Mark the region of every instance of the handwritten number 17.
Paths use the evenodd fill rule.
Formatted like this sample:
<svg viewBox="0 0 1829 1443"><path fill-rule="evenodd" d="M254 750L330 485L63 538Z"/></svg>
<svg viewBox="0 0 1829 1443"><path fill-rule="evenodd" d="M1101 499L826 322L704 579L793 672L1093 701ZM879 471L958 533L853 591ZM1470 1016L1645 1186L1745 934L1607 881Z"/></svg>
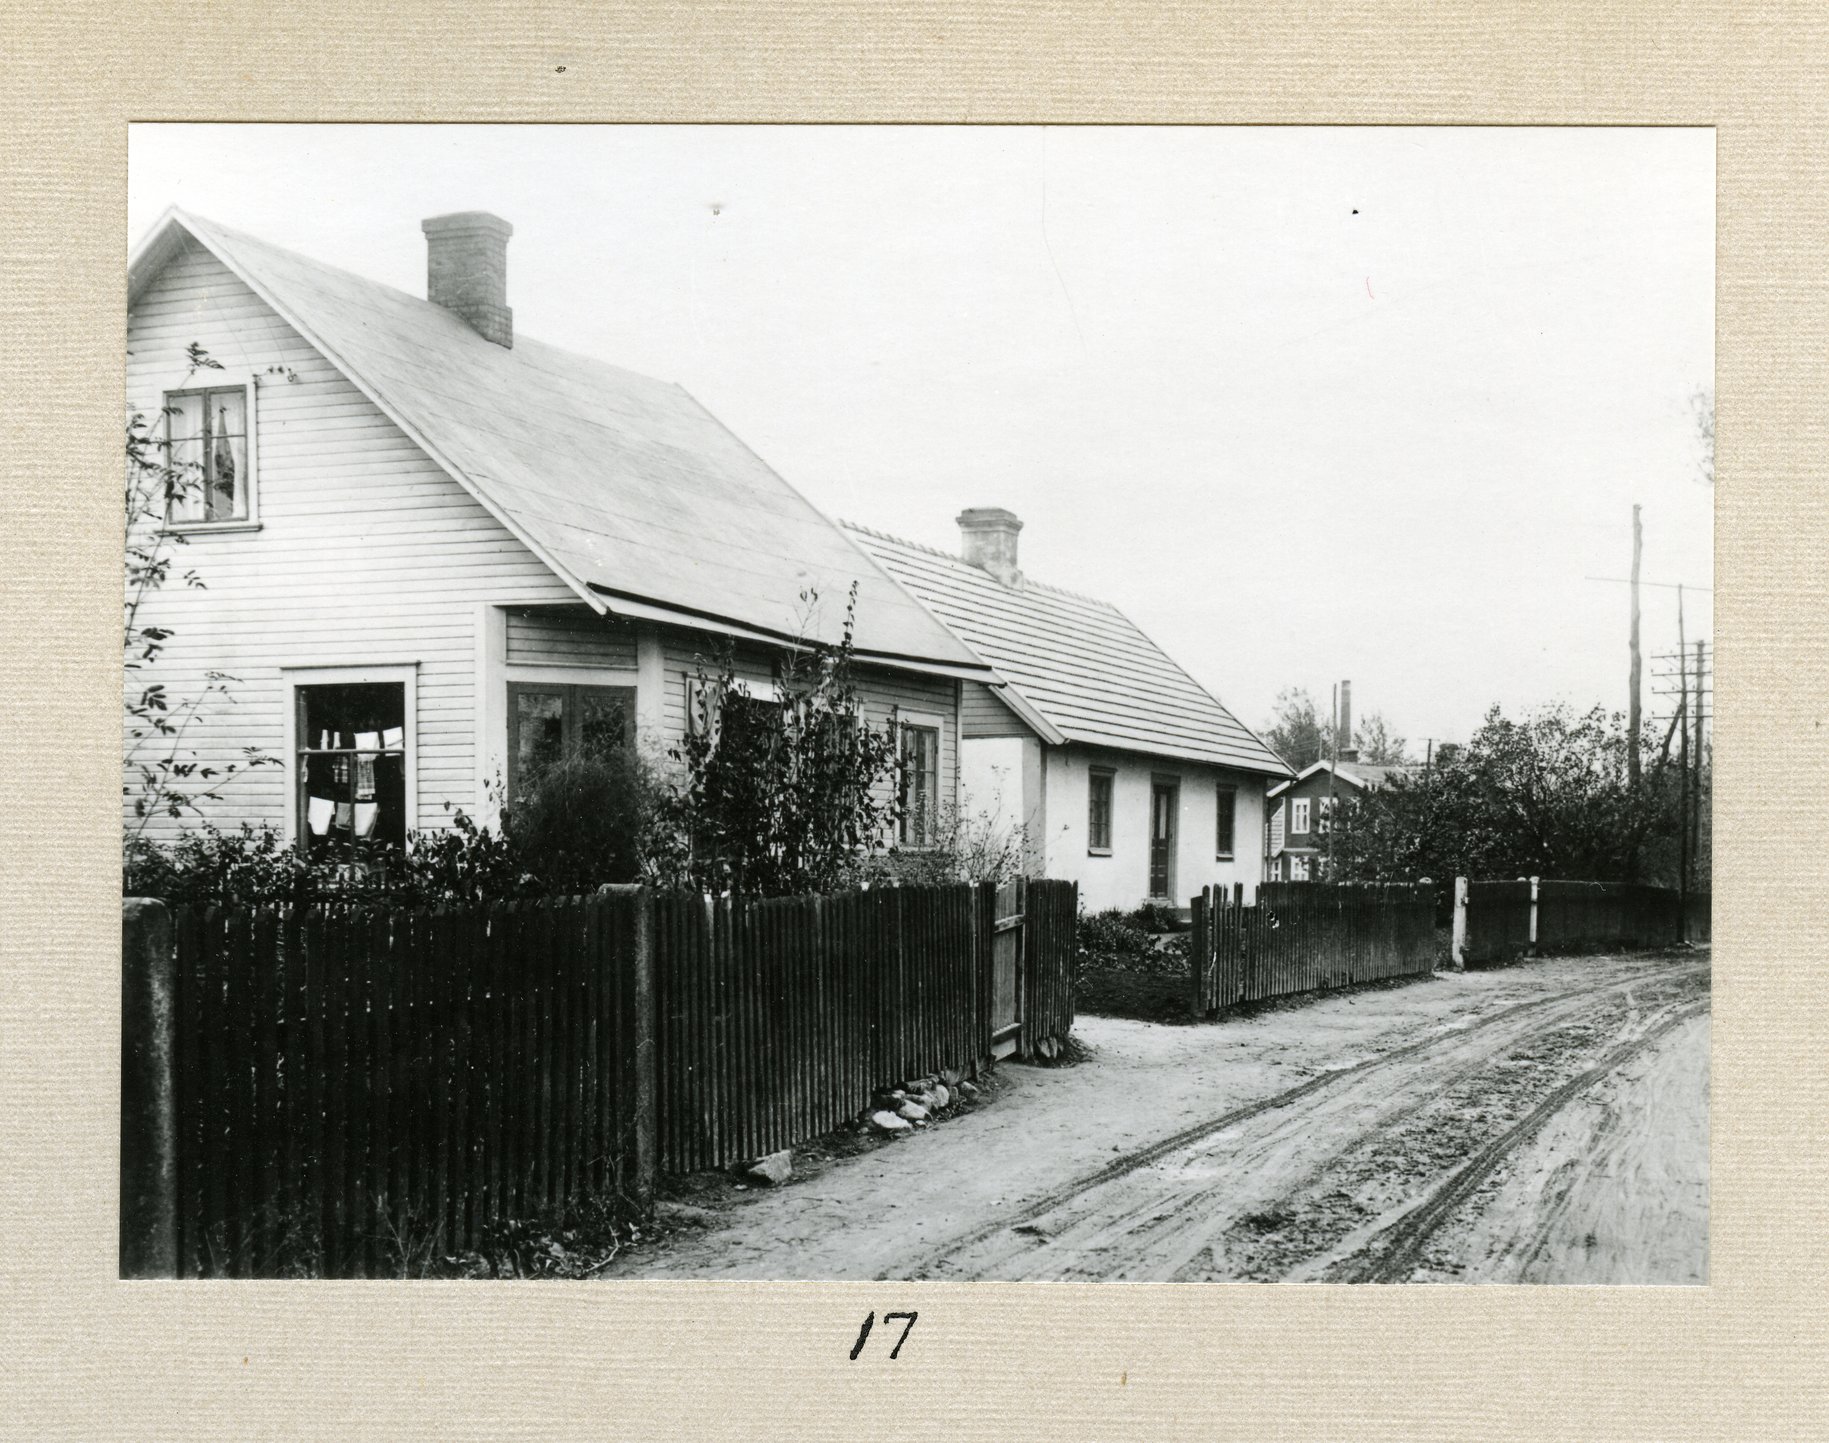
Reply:
<svg viewBox="0 0 1829 1443"><path fill-rule="evenodd" d="M905 1327L889 1355L891 1360L896 1359L919 1315L916 1311L884 1313L883 1321L885 1326L896 1319L906 1319ZM875 1321L875 1315L873 1309L865 1320L850 1354L850 1359L855 1362L863 1350Z"/></svg>

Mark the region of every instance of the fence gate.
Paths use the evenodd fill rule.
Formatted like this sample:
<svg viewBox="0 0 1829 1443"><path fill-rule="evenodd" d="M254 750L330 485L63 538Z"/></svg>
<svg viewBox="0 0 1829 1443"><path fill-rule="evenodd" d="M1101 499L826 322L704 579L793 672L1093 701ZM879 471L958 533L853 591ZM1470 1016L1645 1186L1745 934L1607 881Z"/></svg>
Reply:
<svg viewBox="0 0 1829 1443"><path fill-rule="evenodd" d="M1021 1028L1020 983L1025 916L1026 888L1024 879L1020 878L997 889L994 895L992 938L991 1013L992 1057L1006 1058L1017 1050Z"/></svg>

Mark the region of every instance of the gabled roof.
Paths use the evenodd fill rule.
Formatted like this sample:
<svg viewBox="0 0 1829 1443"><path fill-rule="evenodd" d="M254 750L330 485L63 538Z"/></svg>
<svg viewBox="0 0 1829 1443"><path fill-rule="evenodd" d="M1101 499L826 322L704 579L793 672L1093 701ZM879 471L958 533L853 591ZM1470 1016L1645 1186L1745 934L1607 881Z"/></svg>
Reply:
<svg viewBox="0 0 1829 1443"><path fill-rule="evenodd" d="M130 266L130 304L171 257L193 242L204 246L340 370L476 499L596 610L765 640L838 639L849 587L858 584L856 644L860 658L989 679L989 670L826 518L680 387L517 335L512 350L493 344L442 306L174 209L137 248ZM819 613L807 622L800 594L811 587L819 592Z"/></svg>
<svg viewBox="0 0 1829 1443"><path fill-rule="evenodd" d="M1020 714L1035 713L1059 739L1285 776L1290 768L1111 604L1026 579L1014 588L958 557L846 522L845 526L867 550L1010 684L1001 695Z"/></svg>
<svg viewBox="0 0 1829 1443"><path fill-rule="evenodd" d="M1413 764L1375 764L1356 762L1341 762L1336 765L1325 758L1309 765L1288 781L1271 788L1267 794L1273 797L1313 775L1334 765L1337 780L1361 789L1372 789L1383 785L1394 775L1408 775L1419 769Z"/></svg>

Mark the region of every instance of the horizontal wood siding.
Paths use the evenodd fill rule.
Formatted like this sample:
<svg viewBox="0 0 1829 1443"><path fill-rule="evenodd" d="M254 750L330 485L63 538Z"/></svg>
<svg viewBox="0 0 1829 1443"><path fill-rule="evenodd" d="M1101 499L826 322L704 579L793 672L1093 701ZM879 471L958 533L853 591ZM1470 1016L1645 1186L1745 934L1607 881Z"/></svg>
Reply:
<svg viewBox="0 0 1829 1443"><path fill-rule="evenodd" d="M962 730L965 738L1023 737L1031 734L1030 728L1000 700L994 689L978 682L962 683Z"/></svg>
<svg viewBox="0 0 1829 1443"><path fill-rule="evenodd" d="M506 661L512 665L570 666L611 669L634 669L637 664L636 630L629 623L600 615L581 605L570 608L509 610L505 618Z"/></svg>
<svg viewBox="0 0 1829 1443"><path fill-rule="evenodd" d="M957 746L954 686L952 679L859 666L854 676L868 722L881 726L895 709L937 716L942 720L939 766L940 796L952 799L957 771ZM702 674L716 676L722 662L715 640L672 631L663 638L663 725L669 737L683 734L686 724L687 679ZM771 694L775 676L771 651L758 645L736 644L732 649L733 669L737 678L763 695Z"/></svg>
<svg viewBox="0 0 1829 1443"><path fill-rule="evenodd" d="M186 345L200 343L236 380L278 365L297 376L261 375L255 405L259 532L194 536L175 550L176 571L196 570L208 589L169 585L148 601L141 619L174 632L155 675L175 698L201 693L209 670L233 674L232 704L217 706L193 733L200 761L220 767L251 745L277 757L285 747L283 666L417 663L417 827L434 829L450 823L446 805L474 807L475 609L481 600L569 603L575 595L321 356L215 259L194 246L168 266L135 306L128 325L128 404L152 417L163 403L160 387L182 377ZM236 777L208 814L220 825L283 821L286 805L284 774L274 767ZM176 825L160 819L148 835L169 838Z"/></svg>

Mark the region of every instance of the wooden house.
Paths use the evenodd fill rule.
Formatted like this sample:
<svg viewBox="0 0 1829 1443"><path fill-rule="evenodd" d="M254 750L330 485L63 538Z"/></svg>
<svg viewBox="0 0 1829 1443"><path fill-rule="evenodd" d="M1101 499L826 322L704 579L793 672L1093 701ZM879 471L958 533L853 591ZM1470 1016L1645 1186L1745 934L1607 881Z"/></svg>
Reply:
<svg viewBox="0 0 1829 1443"><path fill-rule="evenodd" d="M1113 605L1025 577L1018 565L1019 518L1000 508L976 508L961 514L962 554L954 555L851 525L853 536L1008 684L1000 688L968 680L962 686L961 740L962 804L967 813L1026 828L1031 872L1076 881L1087 909L1128 908L1153 900L1181 907L1205 885L1255 887L1262 875L1261 834L1266 786L1292 774L1271 750Z"/></svg>
<svg viewBox="0 0 1829 1443"><path fill-rule="evenodd" d="M494 778L512 788L530 759L616 732L662 747L683 733L698 663L729 643L745 681L766 694L778 660L796 638L837 639L849 587L857 585L856 644L870 716L897 719L915 793L936 803L955 795L965 688L997 687L997 674L683 389L515 334L507 294L508 223L480 212L427 219L428 295L414 296L175 209L135 248L130 265L127 377L129 410L166 417L174 456L204 466L204 493L167 518L204 590L171 583L151 596L141 620L173 632L157 674L173 696L198 695L211 672L237 679L185 741L217 766L253 746L281 763L237 775L207 815L217 824L271 823L308 849L324 841L405 842L412 831L448 827L457 809L489 822ZM185 351L199 344L222 369L191 370ZM924 805L902 838L917 845L933 805ZM177 824L160 817L147 835L168 840Z"/></svg>
<svg viewBox="0 0 1829 1443"><path fill-rule="evenodd" d="M1331 811L1348 799L1385 785L1391 776L1419 770L1413 766L1361 763L1352 749L1342 749L1338 761L1323 758L1267 792L1269 810L1265 832L1265 877L1273 881L1320 881L1325 868L1326 838Z"/></svg>

